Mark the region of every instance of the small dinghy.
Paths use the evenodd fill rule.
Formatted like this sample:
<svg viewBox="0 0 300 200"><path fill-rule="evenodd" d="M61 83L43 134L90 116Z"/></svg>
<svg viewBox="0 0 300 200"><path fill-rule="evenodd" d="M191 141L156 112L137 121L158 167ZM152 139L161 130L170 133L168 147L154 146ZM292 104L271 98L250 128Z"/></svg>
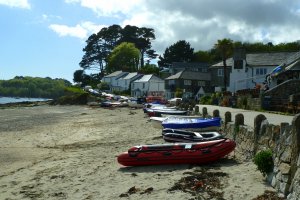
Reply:
<svg viewBox="0 0 300 200"><path fill-rule="evenodd" d="M176 164L204 164L216 161L224 157L233 151L236 147L236 143L232 140L223 138L225 139L214 140L205 142L193 143L175 143L165 144L149 145L135 146L131 148L126 152L121 153L117 158L118 163L124 166L138 166L153 165Z"/></svg>
<svg viewBox="0 0 300 200"><path fill-rule="evenodd" d="M176 129L181 129L191 131L216 131L220 129L221 125L221 118L210 118L212 119L204 118L179 118L171 117L173 118L168 118L162 121L162 124L163 128Z"/></svg>
<svg viewBox="0 0 300 200"><path fill-rule="evenodd" d="M183 130L177 129L163 129L162 134L164 140L168 142L199 142L215 140L219 139L224 138L220 133L215 131L209 132L196 132Z"/></svg>

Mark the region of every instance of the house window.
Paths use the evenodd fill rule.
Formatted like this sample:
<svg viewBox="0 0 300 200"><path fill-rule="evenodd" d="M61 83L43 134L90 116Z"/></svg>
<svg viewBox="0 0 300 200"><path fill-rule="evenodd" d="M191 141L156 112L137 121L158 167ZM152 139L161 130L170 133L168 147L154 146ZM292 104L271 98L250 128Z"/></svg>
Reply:
<svg viewBox="0 0 300 200"><path fill-rule="evenodd" d="M205 86L205 81L198 81L198 86Z"/></svg>
<svg viewBox="0 0 300 200"><path fill-rule="evenodd" d="M169 80L168 82L169 86L172 85L176 84L175 83L175 80Z"/></svg>
<svg viewBox="0 0 300 200"><path fill-rule="evenodd" d="M184 80L184 85L191 85L192 81L190 80Z"/></svg>
<svg viewBox="0 0 300 200"><path fill-rule="evenodd" d="M144 89L145 88L145 84L144 82L142 88Z"/></svg>
<svg viewBox="0 0 300 200"><path fill-rule="evenodd" d="M234 69L243 69L243 60L234 60Z"/></svg>
<svg viewBox="0 0 300 200"><path fill-rule="evenodd" d="M207 72L207 68L202 68L202 72L205 73Z"/></svg>
<svg viewBox="0 0 300 200"><path fill-rule="evenodd" d="M267 73L267 69L265 68L257 68L256 71L256 75L266 75Z"/></svg>
<svg viewBox="0 0 300 200"><path fill-rule="evenodd" d="M219 76L224 76L224 70L222 69L218 69L218 73L217 71L218 75Z"/></svg>

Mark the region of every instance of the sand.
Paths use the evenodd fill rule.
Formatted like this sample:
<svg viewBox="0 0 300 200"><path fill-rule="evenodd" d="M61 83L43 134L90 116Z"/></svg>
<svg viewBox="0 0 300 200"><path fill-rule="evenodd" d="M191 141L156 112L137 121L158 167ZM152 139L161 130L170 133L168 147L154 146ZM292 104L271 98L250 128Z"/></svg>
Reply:
<svg viewBox="0 0 300 200"><path fill-rule="evenodd" d="M193 188L189 191L175 190L169 190L183 178L191 174L196 174L203 169L207 172L220 172L225 173L224 177L219 177L220 185L209 188L223 197L218 199L238 199L249 200L263 194L265 190L273 190L266 184L265 179L250 160L244 160L242 156L238 156L237 150L235 158L232 154L214 164L198 166L194 165L174 165L131 167L122 167L116 160L117 155L133 146L143 144L155 144L164 143L160 130L153 127L141 109L119 108L111 109L83 106L55 106L44 105L32 107L20 107L0 109L0 199L81 199L109 200L114 199L208 199L209 195L204 188Z"/></svg>

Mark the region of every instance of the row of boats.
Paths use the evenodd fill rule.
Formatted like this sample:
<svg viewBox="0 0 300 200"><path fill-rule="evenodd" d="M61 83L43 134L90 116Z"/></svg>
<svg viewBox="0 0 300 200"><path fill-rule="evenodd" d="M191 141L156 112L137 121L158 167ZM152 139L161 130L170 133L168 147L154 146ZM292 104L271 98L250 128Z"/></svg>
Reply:
<svg viewBox="0 0 300 200"><path fill-rule="evenodd" d="M224 157L230 153L235 149L236 145L234 141L223 136L220 131L221 125L221 118L203 118L199 116L192 116L188 115L187 111L178 110L176 107L168 107L164 105L148 104L143 107L144 113L149 116L149 119L154 126L154 127L162 129L162 137L168 143L162 144L140 145L129 148L128 151L120 154L117 159L120 164L124 166L139 166L150 165L173 164L202 164L212 162Z"/></svg>

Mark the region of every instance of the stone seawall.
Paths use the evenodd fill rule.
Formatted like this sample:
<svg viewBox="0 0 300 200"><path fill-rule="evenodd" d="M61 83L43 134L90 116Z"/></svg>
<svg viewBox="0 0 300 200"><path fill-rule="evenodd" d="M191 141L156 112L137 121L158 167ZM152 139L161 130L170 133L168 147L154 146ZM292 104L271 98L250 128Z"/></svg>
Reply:
<svg viewBox="0 0 300 200"><path fill-rule="evenodd" d="M258 151L269 149L272 150L273 154L274 167L273 172L268 175L268 182L279 192L285 195L288 200L295 200L299 199L300 193L300 114L296 115L293 120L292 124L286 123L282 123L279 125L274 125L269 123L267 118L262 114L257 115L254 120L254 128L244 125L244 116L242 113L235 115L235 119L231 119L231 113L226 111L225 116L220 116L223 120L222 130L226 136L235 140L237 144L237 151L246 159L252 159ZM218 116L219 110L215 110L208 113L214 113L214 116ZM207 112L207 107L203 108L203 112Z"/></svg>

